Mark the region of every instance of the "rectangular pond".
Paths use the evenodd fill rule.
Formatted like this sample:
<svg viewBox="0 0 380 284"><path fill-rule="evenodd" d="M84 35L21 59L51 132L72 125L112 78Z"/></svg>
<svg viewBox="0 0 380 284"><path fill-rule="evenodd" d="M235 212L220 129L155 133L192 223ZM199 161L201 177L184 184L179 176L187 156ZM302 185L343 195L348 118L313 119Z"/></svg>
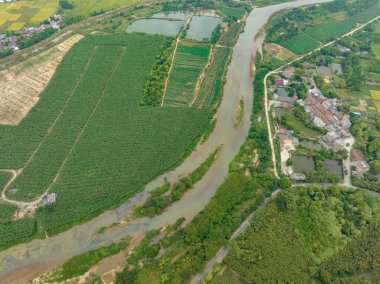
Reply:
<svg viewBox="0 0 380 284"><path fill-rule="evenodd" d="M156 19L142 19L134 22L127 28L126 32L131 33L136 32L150 34L157 34L167 36L176 36L179 32L183 25L184 25L185 21L174 20Z"/></svg>
<svg viewBox="0 0 380 284"><path fill-rule="evenodd" d="M324 165L326 169L330 172L335 172L339 174L341 176L343 176L343 167L342 162L341 160L337 160L325 159L324 161Z"/></svg>
<svg viewBox="0 0 380 284"><path fill-rule="evenodd" d="M322 146L318 143L313 141L307 140L303 141L301 143L302 147L303 145L306 149L307 148L311 150L316 150L318 151L322 149Z"/></svg>
<svg viewBox="0 0 380 284"><path fill-rule="evenodd" d="M292 155L291 158L293 162L293 169L295 173L302 173L305 171L311 170L315 170L315 164L313 158L313 157L306 156L300 155Z"/></svg>
<svg viewBox="0 0 380 284"><path fill-rule="evenodd" d="M189 25L189 28L186 32L186 39L201 41L209 40L219 21L218 17L196 15L194 16L193 16Z"/></svg>

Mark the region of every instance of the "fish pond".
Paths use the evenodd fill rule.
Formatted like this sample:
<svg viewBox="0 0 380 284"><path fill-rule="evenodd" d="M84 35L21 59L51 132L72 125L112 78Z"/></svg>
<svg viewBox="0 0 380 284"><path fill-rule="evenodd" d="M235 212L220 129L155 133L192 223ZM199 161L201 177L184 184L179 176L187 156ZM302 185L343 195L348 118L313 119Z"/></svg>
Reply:
<svg viewBox="0 0 380 284"><path fill-rule="evenodd" d="M303 173L304 171L315 170L315 164L313 158L313 157L301 155L292 155L291 160L292 158L293 164L293 168L294 172L299 173Z"/></svg>
<svg viewBox="0 0 380 284"><path fill-rule="evenodd" d="M137 32L140 33L153 34L157 34L167 36L176 36L179 32L183 25L184 25L185 21L178 20L156 19L142 19L134 22L127 28L126 32L129 33Z"/></svg>
<svg viewBox="0 0 380 284"><path fill-rule="evenodd" d="M301 145L304 147L311 150L316 150L318 151L322 149L322 146L318 143L313 141L307 140L304 141L303 142L302 140Z"/></svg>
<svg viewBox="0 0 380 284"><path fill-rule="evenodd" d="M209 40L212 34L219 22L219 18L217 17L205 16L200 15L196 15L192 17L192 18L189 25L189 28L186 33L186 39L201 41L205 41Z"/></svg>
<svg viewBox="0 0 380 284"><path fill-rule="evenodd" d="M324 165L326 169L330 172L335 172L342 176L343 176L343 168L342 161L340 160L325 159L324 161Z"/></svg>

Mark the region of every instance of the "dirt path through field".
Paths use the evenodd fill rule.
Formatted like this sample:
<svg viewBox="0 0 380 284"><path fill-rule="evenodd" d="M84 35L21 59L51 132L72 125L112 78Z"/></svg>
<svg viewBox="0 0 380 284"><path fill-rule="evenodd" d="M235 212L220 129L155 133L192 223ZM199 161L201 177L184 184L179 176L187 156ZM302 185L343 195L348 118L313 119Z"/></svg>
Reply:
<svg viewBox="0 0 380 284"><path fill-rule="evenodd" d="M62 60L65 54L79 41L84 37L78 34L71 37L58 45L47 50L33 58L28 59L20 63L5 70L0 71L0 84L1 88L0 97L0 124L7 125L17 125L26 117L29 112L38 102L41 94L46 87L53 76L57 67Z"/></svg>
<svg viewBox="0 0 380 284"><path fill-rule="evenodd" d="M49 262L62 261L78 254L115 242L128 235L133 236L140 233L145 233L152 229L161 228L174 223L181 217L185 217L187 222L203 210L228 175L229 166L232 159L236 156L248 135L251 123L250 119L253 105L253 79L251 75L251 59L260 47L254 41L255 36L260 28L266 23L271 15L277 11L291 7L310 4L310 0L300 0L256 9L252 10L248 17L246 26L233 49L233 53L226 74L226 80L220 105L215 115L217 122L213 131L207 141L197 147L183 163L174 169L163 174L147 184L143 191L137 193L116 209L109 210L82 224L77 225L66 231L45 239L36 239L26 244L18 245L0 252L0 279L4 279L10 275L31 267L37 263L41 263L41 270L47 271L50 267ZM191 172L198 168L220 144L224 145L219 157L200 181L178 201L169 207L161 215L150 218L141 218L114 228L103 235L98 235L99 228L118 222L124 221L135 205L146 196L155 188L163 184L166 178L169 182L177 181L180 175L186 172ZM233 119L236 107L243 96L245 109L240 127L235 128ZM325 0L314 0L311 2L329 2ZM24 257L17 257L21 252ZM31 272L31 277L36 274Z"/></svg>
<svg viewBox="0 0 380 284"><path fill-rule="evenodd" d="M45 135L41 140L23 167L23 168L17 170L17 176L15 176L12 181L16 179L19 174L21 174L24 168L28 166L31 162L55 126L61 117L65 109L80 83L85 73L86 73L97 48L96 46L92 52L87 62L83 71L75 85L70 94L66 100L61 110L49 128ZM22 210L30 210L37 204L41 201L44 195L43 194L38 198L34 201L30 202L21 202L17 201L7 198L5 194L11 183L12 182L8 182L6 186L3 189L1 195L1 199L6 202L13 204L17 206Z"/></svg>
<svg viewBox="0 0 380 284"><path fill-rule="evenodd" d="M198 78L195 89L194 94L194 96L189 106L193 106L197 99L198 99L200 88L202 84L205 77L206 73L210 67L214 60L215 56L216 48L221 47L223 46L216 45L212 45L208 61L201 74Z"/></svg>
<svg viewBox="0 0 380 284"><path fill-rule="evenodd" d="M174 49L172 58L169 70L168 69L168 74L165 80L165 85L163 91L162 99L161 104L160 106L163 107L167 89L169 79L173 68L174 62L175 57L178 46L178 45L180 41L181 31L176 40L175 48ZM190 21L193 16L194 12L192 12L188 19L186 21L183 27L185 30Z"/></svg>

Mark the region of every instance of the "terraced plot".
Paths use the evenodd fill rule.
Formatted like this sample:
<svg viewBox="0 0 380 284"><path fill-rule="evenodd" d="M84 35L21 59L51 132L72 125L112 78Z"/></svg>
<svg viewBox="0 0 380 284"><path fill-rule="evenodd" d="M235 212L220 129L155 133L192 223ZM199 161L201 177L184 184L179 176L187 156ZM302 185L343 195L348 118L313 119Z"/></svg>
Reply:
<svg viewBox="0 0 380 284"><path fill-rule="evenodd" d="M207 120L207 112L196 108L161 108L143 107L139 105L147 75L160 49L164 37L133 34L114 36L89 36L78 43L63 59L50 83L41 96L39 103L17 127L0 126L0 146L3 152L0 163L5 168L19 168L26 164L22 173L10 187L18 191L6 192L9 198L20 200L32 200L47 190L57 193L58 198L52 210L43 210L37 213L37 221L49 234L64 230L76 223L90 218L109 207L120 203L132 195L151 179L178 162L193 144Z"/></svg>
<svg viewBox="0 0 380 284"><path fill-rule="evenodd" d="M192 43L180 42L177 49L175 56L173 69L169 78L168 87L164 101L164 105L179 106L184 106L189 105L192 101L197 83L199 77L207 64L210 50L210 45L199 44L199 45Z"/></svg>

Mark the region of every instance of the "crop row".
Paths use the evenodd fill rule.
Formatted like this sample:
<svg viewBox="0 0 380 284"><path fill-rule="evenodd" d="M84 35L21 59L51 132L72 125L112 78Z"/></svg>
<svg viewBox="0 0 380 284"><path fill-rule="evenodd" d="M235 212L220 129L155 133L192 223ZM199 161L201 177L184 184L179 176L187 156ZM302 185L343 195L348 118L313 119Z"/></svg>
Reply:
<svg viewBox="0 0 380 284"><path fill-rule="evenodd" d="M11 245L29 240L36 232L36 223L34 219L28 218L20 219L15 221L11 221L5 224L0 224L0 250L1 250Z"/></svg>
<svg viewBox="0 0 380 284"><path fill-rule="evenodd" d="M320 42L318 41L306 34L300 34L290 39L280 42L279 44L293 52L297 54L301 54L304 53L309 52L316 48L320 45Z"/></svg>
<svg viewBox="0 0 380 284"><path fill-rule="evenodd" d="M239 22L241 23L234 22L229 28L221 37L219 41L219 45L232 47L235 43L239 34L241 31L244 25L244 22Z"/></svg>
<svg viewBox="0 0 380 284"><path fill-rule="evenodd" d="M310 27L305 30L305 33L314 38L322 42L327 42L332 40L347 33L351 30L355 28L358 23L364 23L379 15L380 7L380 3L378 0L377 3L371 7L355 15L351 16L344 20L335 22L324 23L314 26Z"/></svg>
<svg viewBox="0 0 380 284"><path fill-rule="evenodd" d="M324 22L320 24L315 25L308 27L301 33L290 38L290 39L279 41L278 43L288 49L297 54L306 53L318 47L321 42L325 43L333 40L347 33L356 27L358 23L364 23L374 18L379 15L380 5L380 1L368 8L357 14L350 16L343 20L339 21Z"/></svg>
<svg viewBox="0 0 380 284"><path fill-rule="evenodd" d="M90 36L85 43L105 47L110 41L115 45L105 49L112 53L116 46L124 45L127 49L118 66L115 66L121 56L114 56L112 68L104 67L109 64L103 61L105 56L95 53L87 73L98 72L93 70L105 69L110 74L114 66L116 69L110 81L95 77L88 84L92 83L96 88L94 96L101 90L105 90L104 96L72 151L59 176L50 191L57 193L58 197L55 205L37 213L37 220L49 234L61 231L79 222L89 219L109 207L118 204L138 191L150 180L175 164L186 154L187 149L193 145L195 137L199 136L207 119L207 111L195 108L166 108L139 106L148 74L160 49L163 37L129 34L121 36L119 42L109 36ZM33 183L40 177L37 175L29 181ZM100 80L101 84L93 81Z"/></svg>
<svg viewBox="0 0 380 284"><path fill-rule="evenodd" d="M192 100L198 79L207 63L210 49L210 45L196 45L181 42L178 46L175 56L173 69L170 75L169 81L164 103L167 105L187 106Z"/></svg>
<svg viewBox="0 0 380 284"><path fill-rule="evenodd" d="M230 7L222 5L216 5L216 8L222 12L226 17L231 17L235 19L241 19L245 13L245 10L243 9L232 7Z"/></svg>
<svg viewBox="0 0 380 284"><path fill-rule="evenodd" d="M194 106L201 107L209 107L213 105L218 99L221 95L223 90L223 79L228 58L231 52L231 49L227 47L216 47L215 49L213 61L209 68L207 70L204 78L200 87L199 93L196 101Z"/></svg>
<svg viewBox="0 0 380 284"><path fill-rule="evenodd" d="M7 193L12 199L25 200L29 200L41 195L52 182L64 161L69 154L77 138L80 134L99 100L101 99L113 70L123 53L124 49L120 47L101 46L95 49L91 60L88 64L88 68L79 83L74 89L74 92L60 117L54 127L44 140L30 163L24 169L21 175L10 185L10 189L17 189L17 193Z"/></svg>
<svg viewBox="0 0 380 284"><path fill-rule="evenodd" d="M69 52L58 67L55 74L49 84L41 95L38 104L31 110L27 116L17 127L11 126L0 126L0 148L2 152L0 156L0 168L12 168L16 169L22 167L28 159L41 140L45 135L55 119L64 106L64 105L85 67L86 63L91 55L92 47L80 43L72 48L72 52Z"/></svg>

